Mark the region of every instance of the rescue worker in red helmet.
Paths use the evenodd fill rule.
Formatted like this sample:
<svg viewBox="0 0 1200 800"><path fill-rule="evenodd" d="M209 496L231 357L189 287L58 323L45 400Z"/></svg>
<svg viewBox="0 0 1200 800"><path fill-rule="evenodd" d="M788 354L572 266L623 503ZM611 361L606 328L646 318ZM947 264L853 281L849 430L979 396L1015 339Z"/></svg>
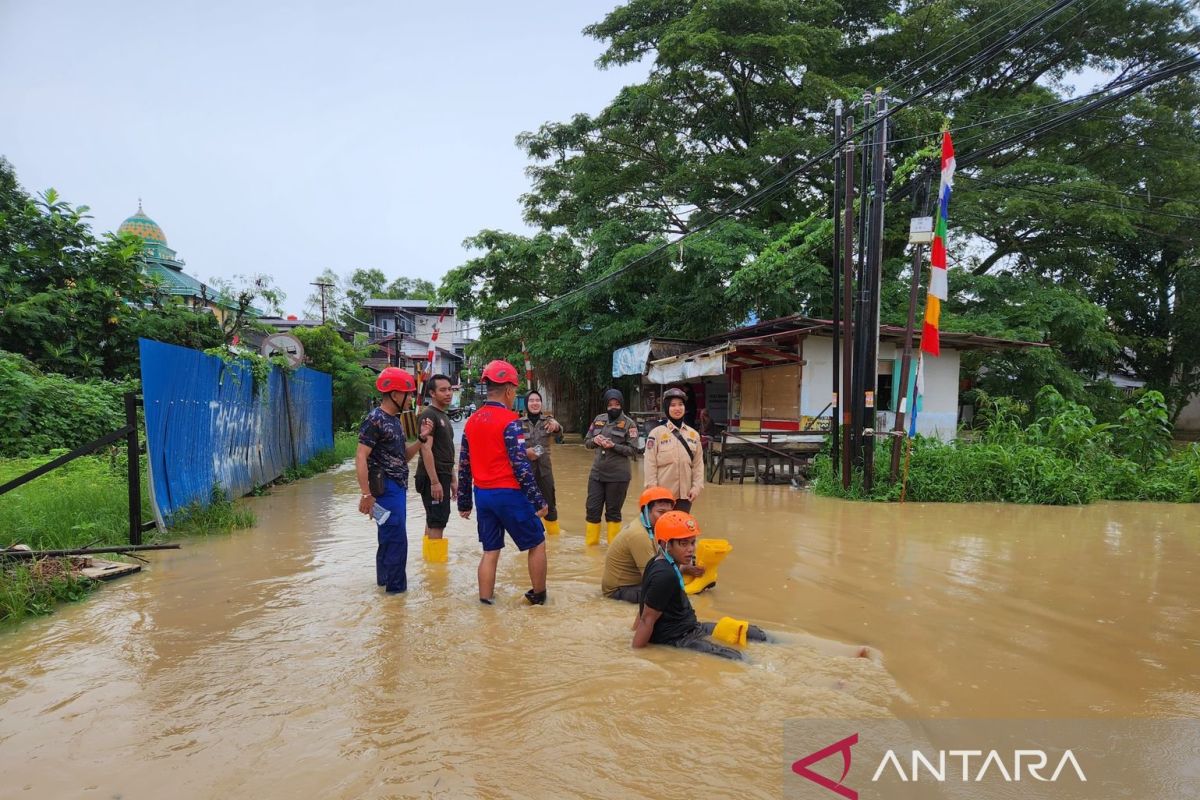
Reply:
<svg viewBox="0 0 1200 800"><path fill-rule="evenodd" d="M527 552L531 588L524 596L531 605L545 604L547 563L544 529L541 519L548 513L548 506L539 488L533 466L527 456L524 430L514 407L518 384L517 369L507 362L497 360L489 363L482 372L488 399L467 421L461 441L457 503L460 515L469 520L474 506L478 506L478 533L483 552L477 573L480 603L493 604L497 566L506 531L521 551Z"/></svg>
<svg viewBox="0 0 1200 800"><path fill-rule="evenodd" d="M376 563L377 583L389 593L405 592L407 588L406 569L407 556L406 507L406 492L409 472L408 463L418 450L427 445L433 426L426 420L420 427L418 441L408 444L400 416L409 407L416 391L416 380L410 373L397 367L388 367L381 372L376 381L376 388L383 395L379 406L371 410L360 425L355 464L360 493L359 509L361 513L384 519L378 526Z"/></svg>
<svg viewBox="0 0 1200 800"><path fill-rule="evenodd" d="M701 435L683 421L686 411L686 393L678 388L670 388L663 395L663 411L666 419L647 434L644 465L644 487L662 486L676 493L676 510L691 512L692 505L704 486L704 465Z"/></svg>

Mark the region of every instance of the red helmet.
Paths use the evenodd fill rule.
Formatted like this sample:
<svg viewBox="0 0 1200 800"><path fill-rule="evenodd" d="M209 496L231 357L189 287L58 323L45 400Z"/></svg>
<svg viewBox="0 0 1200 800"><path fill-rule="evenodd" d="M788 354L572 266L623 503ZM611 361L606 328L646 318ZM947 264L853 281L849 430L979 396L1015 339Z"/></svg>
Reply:
<svg viewBox="0 0 1200 800"><path fill-rule="evenodd" d="M518 373L515 367L511 364L502 360L493 360L484 367L482 376L485 381L498 384L511 384L515 386L519 385Z"/></svg>
<svg viewBox="0 0 1200 800"><path fill-rule="evenodd" d="M383 393L389 393L394 391L405 392L414 392L416 388L416 382L414 376L407 371L397 367L386 367L379 375L376 381L376 389Z"/></svg>

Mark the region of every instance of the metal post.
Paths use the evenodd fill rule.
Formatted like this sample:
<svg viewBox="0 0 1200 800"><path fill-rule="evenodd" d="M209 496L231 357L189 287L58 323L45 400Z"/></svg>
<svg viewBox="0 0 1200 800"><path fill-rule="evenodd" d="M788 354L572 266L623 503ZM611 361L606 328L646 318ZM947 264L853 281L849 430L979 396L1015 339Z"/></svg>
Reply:
<svg viewBox="0 0 1200 800"><path fill-rule="evenodd" d="M923 259L923 244L915 243L913 252L911 269L910 294L901 367L901 372L891 457L890 478L892 484L898 479L901 449L901 441L904 437L912 357L912 349L915 320L915 310L918 298ZM927 173L918 178L917 188L914 194L914 211L917 216L926 216L928 211L928 191L930 178Z"/></svg>
<svg viewBox="0 0 1200 800"><path fill-rule="evenodd" d="M870 250L867 224L874 202L871 190L870 175L870 163L874 153L875 128L865 125L875 117L874 101L870 92L863 95L864 138L860 162L861 173L856 288L854 299L854 353L851 392L852 416L851 432L853 466L862 467L864 454L863 430L865 426L866 356L867 316L864 299L869 291L869 282L867 278L867 255Z"/></svg>
<svg viewBox="0 0 1200 800"><path fill-rule="evenodd" d="M848 395L852 382L853 312L853 262L854 212L853 204L854 190L854 164L853 117L846 120L844 160L845 187L843 232L844 236L842 278L842 319L845 330L842 339L842 395ZM851 432L853 428L851 405L844 397L842 407L842 415L845 438L842 454L842 481L844 489L849 489L851 480L851 457L852 451Z"/></svg>
<svg viewBox="0 0 1200 800"><path fill-rule="evenodd" d="M839 383L840 375L840 325L841 241L841 224L840 213L842 160L835 157L832 205L833 231L833 245L831 269L832 285L832 368L831 373L832 393L830 433L832 470L835 477L840 471L840 431L839 427L840 405ZM834 108L833 137L835 144L841 139L843 123L843 102L837 99Z"/></svg>
<svg viewBox="0 0 1200 800"><path fill-rule="evenodd" d="M135 393L125 393L124 398L126 425L129 431L126 435L127 455L129 541L133 546L142 544L140 468L137 408L137 401Z"/></svg>
<svg viewBox="0 0 1200 800"><path fill-rule="evenodd" d="M863 366L865 379L869 383L865 404L864 427L869 427L873 434L866 438L864 453L864 490L868 492L873 489L876 416L877 364L879 336L880 298L884 229L884 209L886 194L887 120L883 118L887 108L887 100L881 88L876 90L877 125L875 129L873 163L874 201L872 205L871 234L871 252L869 256L869 294L865 299L871 327L867 332L867 357Z"/></svg>

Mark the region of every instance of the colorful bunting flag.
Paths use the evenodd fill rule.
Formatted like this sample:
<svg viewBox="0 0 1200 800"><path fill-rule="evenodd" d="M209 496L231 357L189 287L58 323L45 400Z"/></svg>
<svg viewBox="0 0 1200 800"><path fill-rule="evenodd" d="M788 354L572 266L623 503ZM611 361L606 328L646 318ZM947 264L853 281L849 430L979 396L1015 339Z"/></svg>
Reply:
<svg viewBox="0 0 1200 800"><path fill-rule="evenodd" d="M941 165L941 179L939 192L937 216L931 253L931 274L921 341L921 351L937 357L940 353L939 332L941 303L947 299L947 234L948 212L956 164L952 141L949 131L944 131L942 142Z"/></svg>

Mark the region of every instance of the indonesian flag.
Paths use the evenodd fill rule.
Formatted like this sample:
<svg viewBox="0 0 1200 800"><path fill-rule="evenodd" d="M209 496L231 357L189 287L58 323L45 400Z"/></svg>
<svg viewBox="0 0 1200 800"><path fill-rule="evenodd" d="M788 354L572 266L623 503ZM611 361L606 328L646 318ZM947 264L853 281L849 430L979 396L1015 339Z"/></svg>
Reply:
<svg viewBox="0 0 1200 800"><path fill-rule="evenodd" d="M424 376L424 380L428 380L432 375L434 371L434 367L436 351L436 343L438 338L440 327L446 315L446 310L443 310L439 318L432 331L427 359L427 364Z"/></svg>
<svg viewBox="0 0 1200 800"><path fill-rule="evenodd" d="M949 132L943 132L941 160L941 176L937 216L931 253L931 274L921 341L921 351L937 357L940 353L939 332L941 303L947 299L947 233L948 211L956 166L952 140Z"/></svg>

